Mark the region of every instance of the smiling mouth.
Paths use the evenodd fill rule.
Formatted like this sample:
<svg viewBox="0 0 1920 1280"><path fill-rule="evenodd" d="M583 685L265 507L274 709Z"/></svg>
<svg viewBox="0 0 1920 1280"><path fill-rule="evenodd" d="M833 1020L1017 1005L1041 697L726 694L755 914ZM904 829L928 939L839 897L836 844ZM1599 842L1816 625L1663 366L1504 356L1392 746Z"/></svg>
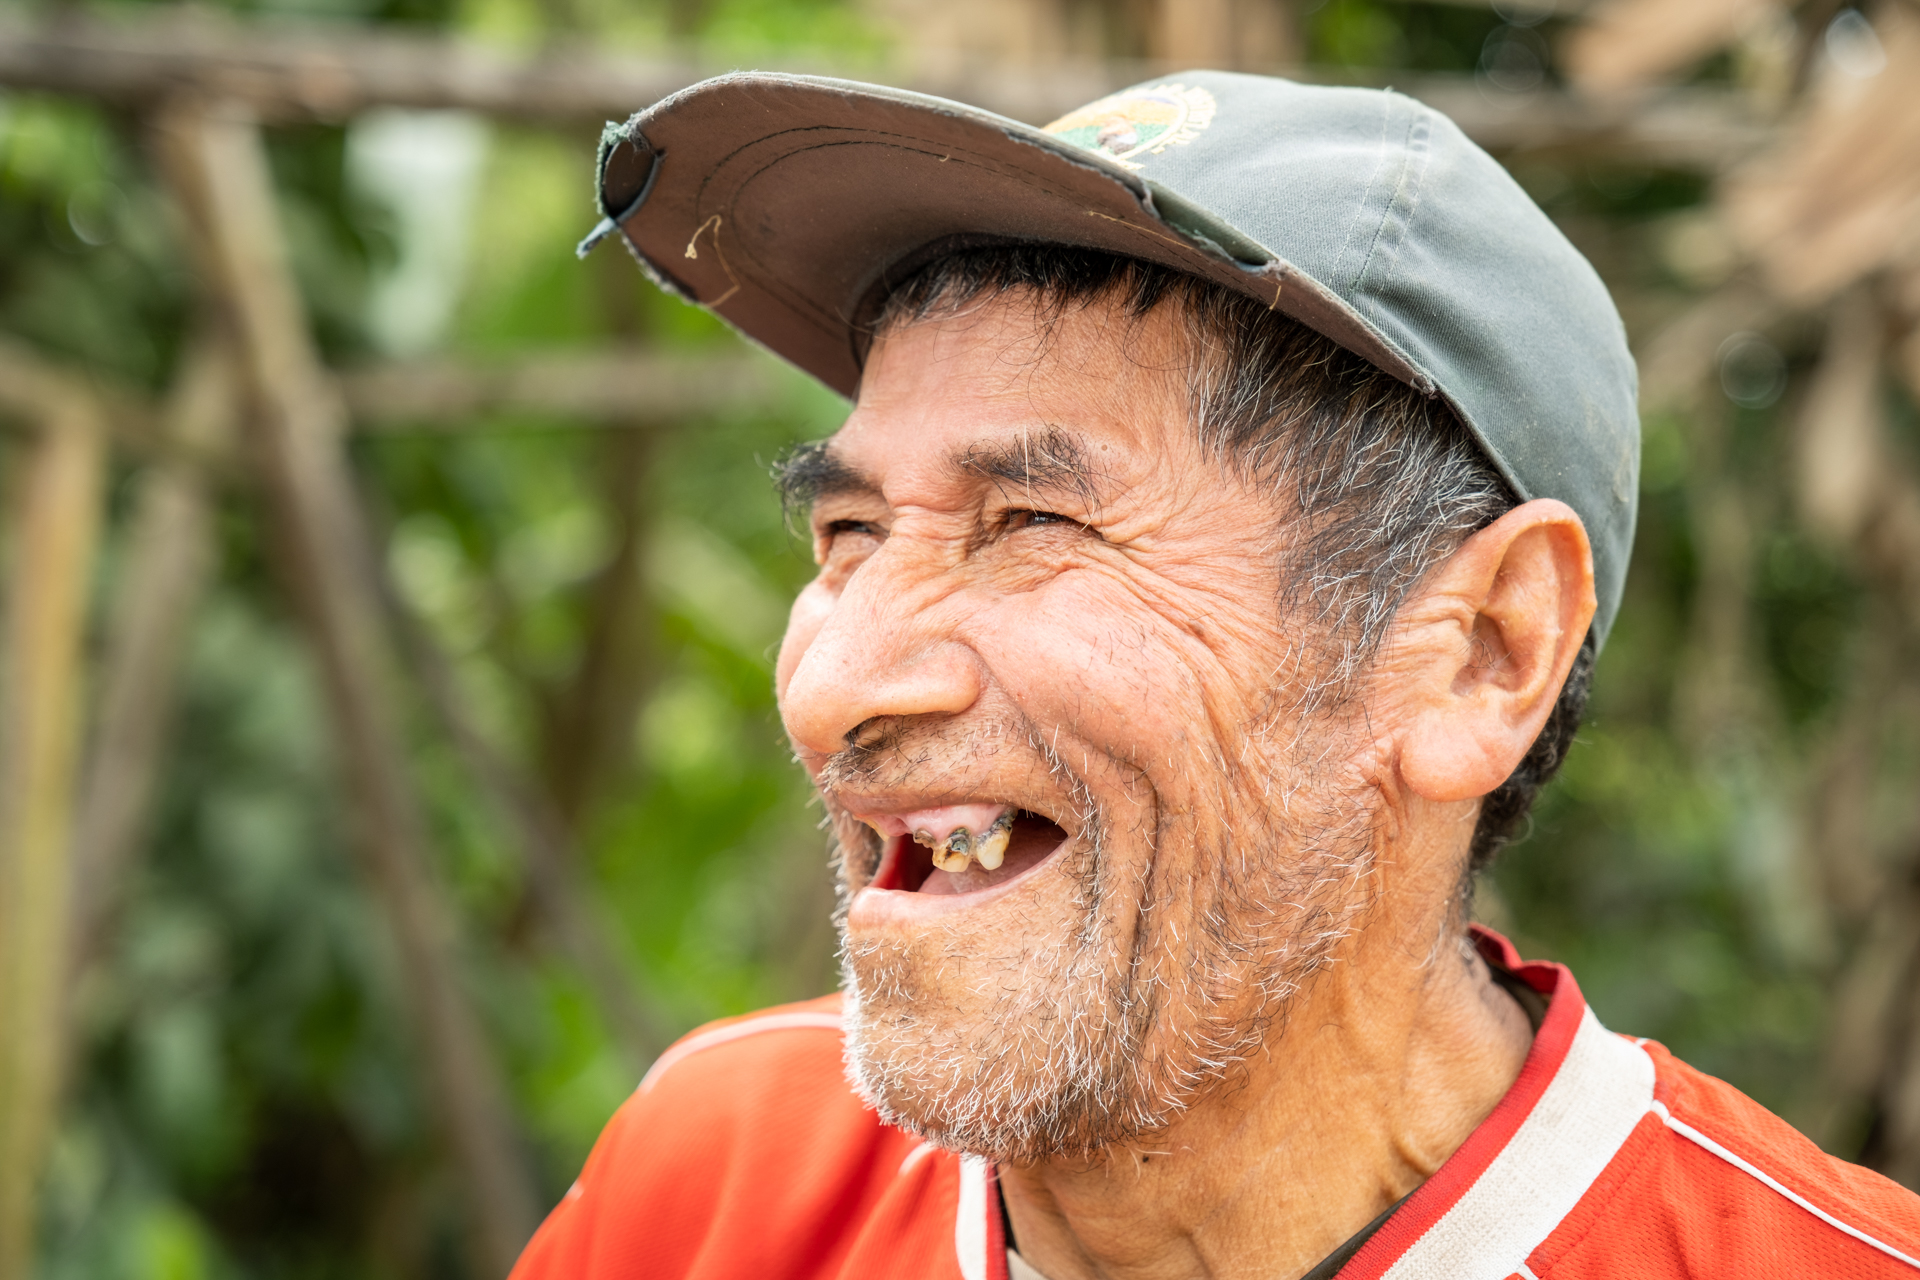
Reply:
<svg viewBox="0 0 1920 1280"><path fill-rule="evenodd" d="M997 822L977 833L961 829L940 837L922 833L921 840L906 832L884 835L881 858L867 889L927 895L963 895L981 892L1009 882L1046 861L1067 843L1068 833L1048 818L1022 810L1009 810L1011 823Z"/></svg>

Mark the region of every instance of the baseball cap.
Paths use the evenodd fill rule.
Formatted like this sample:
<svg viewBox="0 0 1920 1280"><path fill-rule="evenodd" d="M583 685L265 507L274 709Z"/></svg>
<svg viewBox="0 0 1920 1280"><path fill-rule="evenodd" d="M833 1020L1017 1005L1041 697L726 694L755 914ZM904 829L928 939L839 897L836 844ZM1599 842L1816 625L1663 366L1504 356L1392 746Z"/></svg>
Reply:
<svg viewBox="0 0 1920 1280"><path fill-rule="evenodd" d="M1596 272L1503 168L1441 113L1394 91L1307 85L1273 77L1195 70L1123 89L1040 129L949 100L850 81L759 72L717 76L665 99L603 133L597 189L603 220L580 250L617 231L649 277L845 395L856 395L872 318L889 290L935 257L974 245L1052 243L1152 261L1235 289L1304 324L1425 394L1444 397L1522 498L1556 497L1580 514L1594 547L1598 601L1593 636L1603 642L1619 606L1637 509L1639 450L1636 372L1618 313Z"/></svg>

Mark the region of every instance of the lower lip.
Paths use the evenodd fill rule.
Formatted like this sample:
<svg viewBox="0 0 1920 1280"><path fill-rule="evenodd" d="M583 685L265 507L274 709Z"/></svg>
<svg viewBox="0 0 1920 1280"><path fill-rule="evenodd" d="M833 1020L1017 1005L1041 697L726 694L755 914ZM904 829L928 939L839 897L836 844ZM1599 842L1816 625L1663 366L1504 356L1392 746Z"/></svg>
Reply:
<svg viewBox="0 0 1920 1280"><path fill-rule="evenodd" d="M851 929L873 929L896 924L913 925L952 913L985 906L1005 896L1053 863L1068 841L1064 838L1052 851L1007 880L968 893L932 893L879 888L869 885L855 894L849 906L847 922Z"/></svg>

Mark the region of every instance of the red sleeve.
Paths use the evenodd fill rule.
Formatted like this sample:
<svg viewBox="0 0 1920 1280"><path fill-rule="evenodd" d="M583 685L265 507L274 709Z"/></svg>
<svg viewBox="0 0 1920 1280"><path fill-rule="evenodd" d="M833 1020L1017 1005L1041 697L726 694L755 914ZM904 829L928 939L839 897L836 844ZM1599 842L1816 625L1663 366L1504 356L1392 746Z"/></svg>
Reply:
<svg viewBox="0 0 1920 1280"><path fill-rule="evenodd" d="M537 1232L513 1272L513 1280L624 1280L629 1277L685 1277L693 1280L811 1278L838 1275L863 1236L871 1236L879 1200L899 1198L900 1166L917 1141L882 1124L854 1093L843 1075L837 996L704 1027L676 1045L608 1123L574 1186ZM944 1238L953 1238L949 1209Z"/></svg>
<svg viewBox="0 0 1920 1280"><path fill-rule="evenodd" d="M1920 1199L1910 1190L1873 1171L1829 1155L1788 1124L1728 1084L1674 1059L1661 1045L1647 1045L1661 1065L1664 1081L1670 1081L1666 1101L1674 1116L1747 1161L1823 1211L1910 1256L1920 1256Z"/></svg>
<svg viewBox="0 0 1920 1280"><path fill-rule="evenodd" d="M1817 1277L1821 1280L1911 1280L1914 1269L1885 1250L1920 1255L1920 1199L1879 1175L1831 1157L1739 1091L1674 1059L1663 1046L1644 1043L1657 1068L1656 1097L1671 1119L1716 1145L1725 1156L1687 1136L1651 1110L1577 1207L1526 1262L1540 1280L1637 1280L1642 1277Z"/></svg>

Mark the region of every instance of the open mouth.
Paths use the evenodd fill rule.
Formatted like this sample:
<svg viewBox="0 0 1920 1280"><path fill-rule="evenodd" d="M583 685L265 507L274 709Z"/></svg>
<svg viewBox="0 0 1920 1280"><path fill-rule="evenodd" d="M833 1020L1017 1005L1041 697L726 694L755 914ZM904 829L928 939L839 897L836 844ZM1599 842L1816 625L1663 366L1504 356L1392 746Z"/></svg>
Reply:
<svg viewBox="0 0 1920 1280"><path fill-rule="evenodd" d="M1047 860L1065 844L1067 832L1048 818L1022 810L1011 810L1011 825L1003 831L990 829L974 837L949 840L943 837L930 846L905 831L885 836L880 862L868 887L877 890L936 895L970 894L1008 883ZM965 856L964 849L970 845L984 846L986 858Z"/></svg>

